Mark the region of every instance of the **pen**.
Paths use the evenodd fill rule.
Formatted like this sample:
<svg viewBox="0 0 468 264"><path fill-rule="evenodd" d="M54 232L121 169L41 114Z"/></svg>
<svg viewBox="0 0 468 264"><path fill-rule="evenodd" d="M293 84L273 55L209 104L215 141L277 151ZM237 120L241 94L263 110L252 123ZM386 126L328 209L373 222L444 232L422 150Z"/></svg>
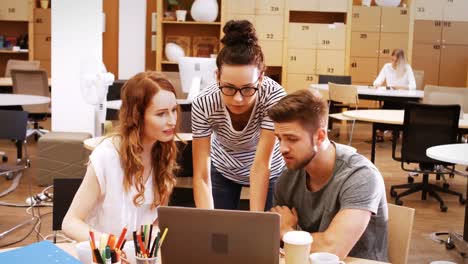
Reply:
<svg viewBox="0 0 468 264"><path fill-rule="evenodd" d="M158 232L154 240L153 245L150 252L149 256L150 258L155 255L154 254L154 253L156 246L158 243L160 236L160 232Z"/></svg>
<svg viewBox="0 0 468 264"><path fill-rule="evenodd" d="M137 236L137 232L135 231L133 231L133 240L135 249L135 253L137 256L139 252L140 254L140 249L138 243Z"/></svg>
<svg viewBox="0 0 468 264"><path fill-rule="evenodd" d="M93 252L94 252L94 255L96 259L96 263L105 264L101 256L101 254L98 248L95 248Z"/></svg>
<svg viewBox="0 0 468 264"><path fill-rule="evenodd" d="M124 247L127 240L125 238L123 242L120 246L119 249L122 250L123 250Z"/></svg>
<svg viewBox="0 0 468 264"><path fill-rule="evenodd" d="M127 230L127 226L125 226L122 230L122 231L117 242L116 247L116 248L120 248L121 246L121 244L125 238L125 237Z"/></svg>
<svg viewBox="0 0 468 264"><path fill-rule="evenodd" d="M151 243L152 235L153 225L151 224L149 228L149 235L147 239L147 252L149 252L151 248Z"/></svg>
<svg viewBox="0 0 468 264"><path fill-rule="evenodd" d="M93 261L96 263L96 256L94 254L95 247L93 243L91 238L88 239L89 241L92 252Z"/></svg>
<svg viewBox="0 0 468 264"><path fill-rule="evenodd" d="M111 250L109 246L106 246L105 253L105 264L110 264L112 263L111 258Z"/></svg>

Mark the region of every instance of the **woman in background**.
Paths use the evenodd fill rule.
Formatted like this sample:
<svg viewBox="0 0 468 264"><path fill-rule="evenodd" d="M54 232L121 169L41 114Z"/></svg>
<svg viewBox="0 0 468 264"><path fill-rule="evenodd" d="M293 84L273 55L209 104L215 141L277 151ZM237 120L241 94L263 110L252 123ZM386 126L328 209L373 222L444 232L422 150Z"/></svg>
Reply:
<svg viewBox="0 0 468 264"><path fill-rule="evenodd" d="M414 75L411 66L407 63L403 49L395 49L392 53L391 62L384 65L377 78L373 84L375 87L382 86L384 82L386 82L386 86L398 89L403 89L416 90L416 84Z"/></svg>
<svg viewBox="0 0 468 264"><path fill-rule="evenodd" d="M176 162L177 150L174 139L178 111L174 87L163 75L153 72L144 72L136 75L126 82L122 89L121 97L122 101L119 118L120 124L118 131L114 135L103 140L94 150L90 156L90 160L87 171L82 183L75 196L62 224L63 231L74 240L81 241L87 240L90 228L102 233L110 233L118 236L125 225L130 231L138 230L141 225L154 223L157 218L157 207L167 204L175 183L174 173L177 167ZM131 239L132 232L127 232L127 239Z"/></svg>

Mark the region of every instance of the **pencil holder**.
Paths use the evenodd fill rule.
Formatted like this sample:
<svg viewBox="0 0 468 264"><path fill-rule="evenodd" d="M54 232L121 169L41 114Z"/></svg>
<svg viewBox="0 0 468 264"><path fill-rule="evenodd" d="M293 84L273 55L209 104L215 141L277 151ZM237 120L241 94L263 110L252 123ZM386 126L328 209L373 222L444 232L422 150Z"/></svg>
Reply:
<svg viewBox="0 0 468 264"><path fill-rule="evenodd" d="M157 257L149 258L141 258L137 256L136 259L136 264L156 264L157 262Z"/></svg>

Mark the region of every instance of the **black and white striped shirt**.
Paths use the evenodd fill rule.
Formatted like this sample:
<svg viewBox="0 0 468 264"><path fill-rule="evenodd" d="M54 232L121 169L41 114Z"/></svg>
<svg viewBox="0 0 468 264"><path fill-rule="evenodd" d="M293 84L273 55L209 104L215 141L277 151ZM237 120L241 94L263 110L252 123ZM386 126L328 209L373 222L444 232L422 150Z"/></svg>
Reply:
<svg viewBox="0 0 468 264"><path fill-rule="evenodd" d="M225 177L241 184L249 184L249 180L250 170L253 163L260 136L261 129L274 130L274 125L271 119L267 116L267 111L283 97L285 96L285 91L278 83L268 77L264 77L261 87L258 92L256 102L249 121L242 131L236 131L232 126L231 120L228 111L221 98L221 92L217 83L215 83L204 89L195 99L192 103L192 132L194 138L199 138L211 136L211 161L215 168ZM284 165L284 161L279 150L279 142L276 140L270 166L270 179L275 178L280 176Z"/></svg>

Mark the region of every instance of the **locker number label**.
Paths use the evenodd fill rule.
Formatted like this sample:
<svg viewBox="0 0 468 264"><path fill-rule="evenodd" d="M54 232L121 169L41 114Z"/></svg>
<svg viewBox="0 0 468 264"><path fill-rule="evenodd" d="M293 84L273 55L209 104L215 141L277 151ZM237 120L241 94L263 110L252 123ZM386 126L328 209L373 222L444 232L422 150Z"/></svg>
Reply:
<svg viewBox="0 0 468 264"><path fill-rule="evenodd" d="M425 8L423 7L417 7L416 10L418 13L425 13Z"/></svg>
<svg viewBox="0 0 468 264"><path fill-rule="evenodd" d="M442 22L440 21L434 21L434 25L437 27L440 27L442 24Z"/></svg>
<svg viewBox="0 0 468 264"><path fill-rule="evenodd" d="M331 41L329 40L322 40L322 45L330 45Z"/></svg>
<svg viewBox="0 0 468 264"><path fill-rule="evenodd" d="M382 52L384 54L390 54L390 50L388 49L383 49Z"/></svg>
<svg viewBox="0 0 468 264"><path fill-rule="evenodd" d="M353 18L359 18L360 16L360 14L358 13L353 13Z"/></svg>
<svg viewBox="0 0 468 264"><path fill-rule="evenodd" d="M15 13L16 11L16 9L14 8L8 8L8 12L11 13Z"/></svg>
<svg viewBox="0 0 468 264"><path fill-rule="evenodd" d="M279 12L279 7L277 6L271 6L270 9L271 12Z"/></svg>
<svg viewBox="0 0 468 264"><path fill-rule="evenodd" d="M296 61L296 59L297 61L296 56L290 56L290 61Z"/></svg>
<svg viewBox="0 0 468 264"><path fill-rule="evenodd" d="M334 68L330 67L331 68L327 68L327 72L330 73L334 73Z"/></svg>
<svg viewBox="0 0 468 264"><path fill-rule="evenodd" d="M358 67L357 66L357 64L358 63L355 62L351 63L351 67L354 68Z"/></svg>
<svg viewBox="0 0 468 264"><path fill-rule="evenodd" d="M363 39L367 39L368 35L366 33L362 33L361 35L360 33L360 38Z"/></svg>
<svg viewBox="0 0 468 264"><path fill-rule="evenodd" d="M314 80L313 76L308 75L307 77L306 75L306 81L313 81Z"/></svg>
<svg viewBox="0 0 468 264"><path fill-rule="evenodd" d="M306 31L306 30L310 30L310 26L306 25L303 25L301 28L301 30Z"/></svg>
<svg viewBox="0 0 468 264"><path fill-rule="evenodd" d="M267 39L273 39L274 38L274 34L272 33L267 33L266 36Z"/></svg>
<svg viewBox="0 0 468 264"><path fill-rule="evenodd" d="M407 15L408 13L406 9L402 10L400 10L400 15Z"/></svg>

